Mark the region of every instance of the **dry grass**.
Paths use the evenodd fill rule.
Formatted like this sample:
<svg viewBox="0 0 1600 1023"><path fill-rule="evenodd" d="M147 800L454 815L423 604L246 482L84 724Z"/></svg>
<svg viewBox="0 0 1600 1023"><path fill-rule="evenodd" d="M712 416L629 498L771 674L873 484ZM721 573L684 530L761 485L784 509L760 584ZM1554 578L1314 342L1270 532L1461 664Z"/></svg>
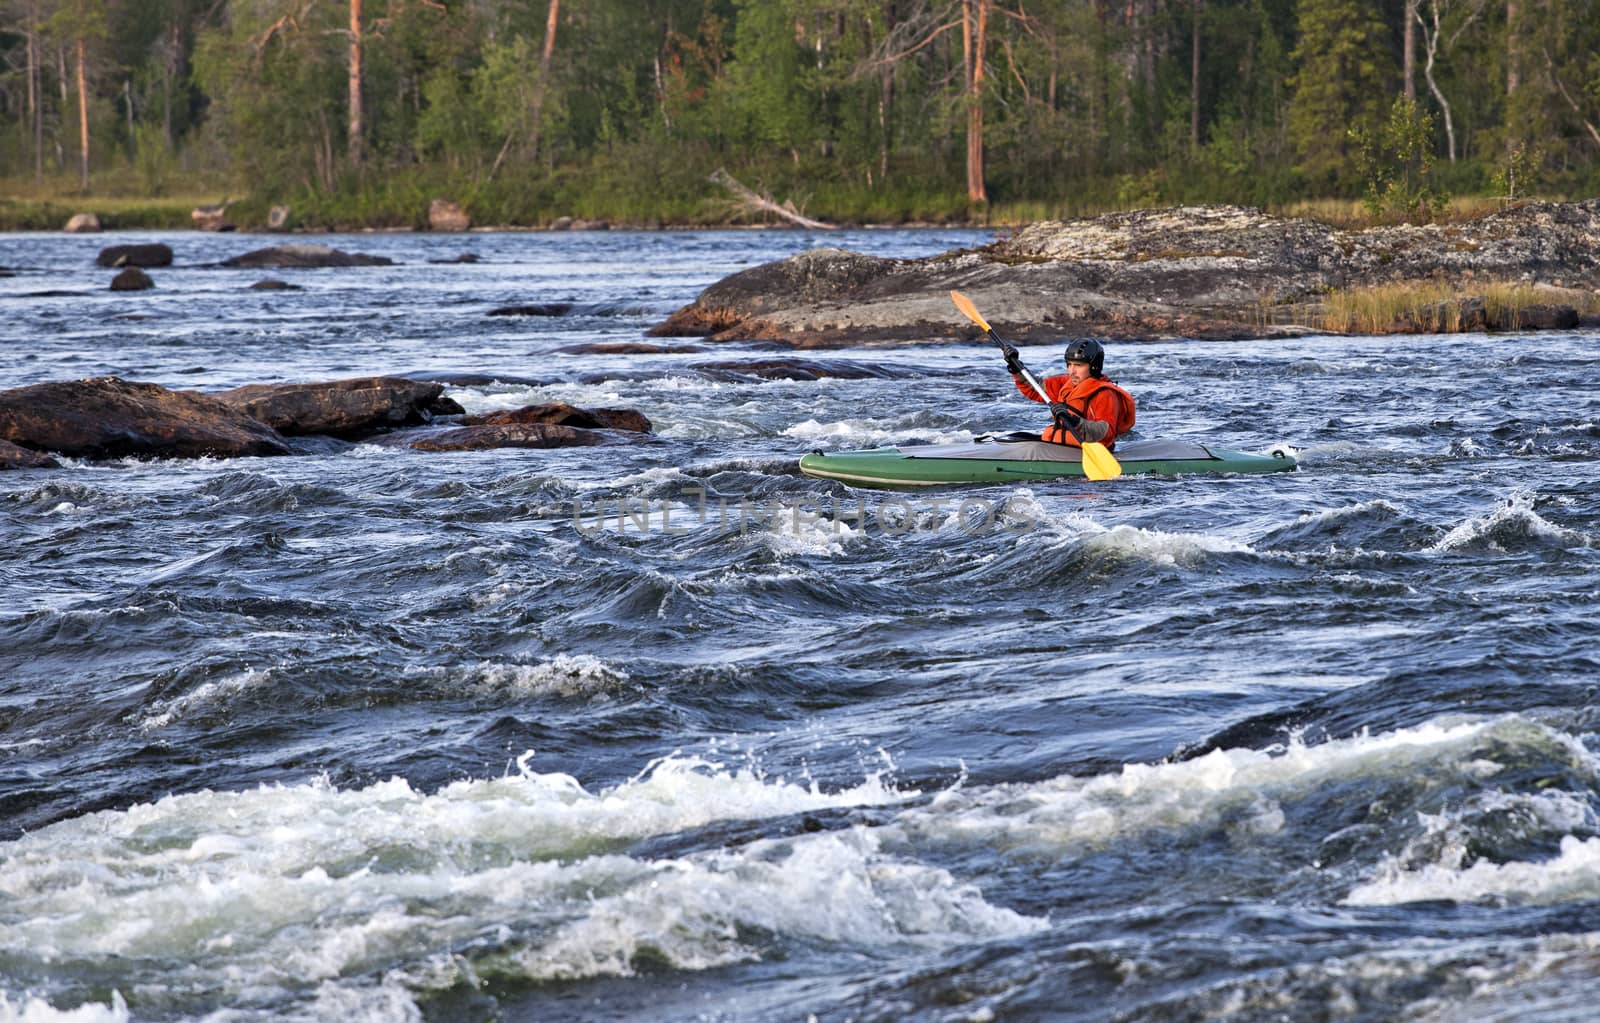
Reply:
<svg viewBox="0 0 1600 1023"><path fill-rule="evenodd" d="M1347 199L1319 199L1296 201L1268 210L1275 215L1313 220L1346 230L1364 229L1394 222L1374 217L1361 200ZM1501 198L1480 196L1454 197L1433 222L1447 224L1471 221L1506 208L1512 204ZM1516 205L1525 204L1519 200Z"/></svg>
<svg viewBox="0 0 1600 1023"><path fill-rule="evenodd" d="M1320 319L1321 328L1330 332L1372 334L1401 333L1448 333L1481 329L1485 321L1496 329L1518 329L1521 311L1533 306L1570 306L1582 314L1600 313L1600 293L1524 282L1490 282L1468 289L1441 281L1421 280L1336 290L1325 298ZM1482 317L1463 315L1481 299Z"/></svg>

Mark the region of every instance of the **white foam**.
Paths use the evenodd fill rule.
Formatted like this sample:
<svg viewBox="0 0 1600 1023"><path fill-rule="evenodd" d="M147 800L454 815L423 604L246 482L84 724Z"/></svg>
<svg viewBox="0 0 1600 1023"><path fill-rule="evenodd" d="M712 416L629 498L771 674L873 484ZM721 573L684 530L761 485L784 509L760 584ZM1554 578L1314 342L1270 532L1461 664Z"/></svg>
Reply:
<svg viewBox="0 0 1600 1023"><path fill-rule="evenodd" d="M471 669L480 692L503 692L523 696L548 696L575 697L600 695L621 688L628 680L628 673L592 655L563 653L532 665L484 662Z"/></svg>
<svg viewBox="0 0 1600 1023"><path fill-rule="evenodd" d="M346 792L322 782L227 793L200 792L65 821L0 846L0 890L8 909L0 916L0 946L53 962L114 957L181 960L196 977L225 975L240 983L264 984L284 971L296 980L354 976L387 962L408 961L521 919L558 921L581 915L590 895L629 887L639 876L671 873L649 862L603 854L620 843L688 830L719 820L776 817L807 811L893 802L906 797L877 775L835 793L679 756L659 762L635 779L592 795L570 776L524 771L492 781L462 781L425 796L400 779Z"/></svg>
<svg viewBox="0 0 1600 1023"><path fill-rule="evenodd" d="M1470 519L1456 526L1428 549L1437 552L1445 552L1471 546L1481 541L1497 546L1496 538L1506 534L1551 540L1563 546L1594 546L1594 539L1580 532L1557 526L1538 515L1534 508L1535 494L1527 490L1516 490L1489 513Z"/></svg>
<svg viewBox="0 0 1600 1023"><path fill-rule="evenodd" d="M147 732L167 727L177 720L221 708L242 694L269 684L272 677L270 670L256 670L252 669L211 682L205 683L189 692L169 700L158 702L139 723L140 729Z"/></svg>
<svg viewBox="0 0 1600 1023"><path fill-rule="evenodd" d="M1296 525L1331 524L1354 518L1361 518L1374 514L1383 514L1398 515L1402 513L1400 508L1386 500L1379 498L1344 506L1303 513L1296 521Z"/></svg>
<svg viewBox="0 0 1600 1023"><path fill-rule="evenodd" d="M43 999L22 995L16 1003L4 992L0 990L0 1023L127 1023L131 1018L124 999L119 991L113 991L110 1005L89 1002L72 1009L57 1009Z"/></svg>
<svg viewBox="0 0 1600 1023"><path fill-rule="evenodd" d="M708 969L761 958L763 948L750 942L749 932L881 950L898 946L941 947L1000 936L1026 935L1048 927L1047 921L988 905L975 887L960 883L946 871L883 856L876 836L862 828L801 838L761 841L740 849L656 865L621 892L595 900L581 919L562 927L552 940L517 957L527 976L541 980L634 973L632 962L646 948L678 969Z"/></svg>
<svg viewBox="0 0 1600 1023"><path fill-rule="evenodd" d="M1218 749L1183 762L1127 765L1118 772L1090 777L1064 776L1040 783L939 793L927 807L904 811L893 825L909 838L972 843L1053 857L1086 853L1152 832L1226 822L1226 828L1243 835L1274 833L1284 826L1283 802L1301 799L1322 785L1368 774L1401 775L1423 765L1453 769L1469 777L1480 769L1467 755L1489 734L1507 741L1532 739L1563 744L1576 756L1588 757L1572 740L1516 717L1474 722L1435 722L1379 735L1365 735L1308 747L1296 741L1275 750Z"/></svg>
<svg viewBox="0 0 1600 1023"><path fill-rule="evenodd" d="M1352 905L1391 905L1422 901L1483 902L1537 904L1590 901L1600 897L1600 838L1580 839L1569 834L1561 839L1557 856L1545 861L1495 863L1481 860L1465 868L1433 863L1411 870L1396 868L1392 862L1385 865L1376 879L1355 887L1343 901Z"/></svg>
<svg viewBox="0 0 1600 1023"><path fill-rule="evenodd" d="M771 528L755 534L772 550L780 556L836 557L844 554L847 546L861 540L866 534L868 527L864 525L853 526L844 518L801 509L797 511L786 509L773 514Z"/></svg>
<svg viewBox="0 0 1600 1023"><path fill-rule="evenodd" d="M1134 557L1157 564L1189 567L1202 561L1206 555L1224 553L1257 553L1249 546L1217 535L1204 533L1177 533L1145 529L1123 524L1111 528L1089 539L1087 546L1089 550Z"/></svg>
<svg viewBox="0 0 1600 1023"><path fill-rule="evenodd" d="M804 441L834 441L840 448L888 446L910 443L953 443L971 440L972 434L967 431L929 433L926 428L894 425L883 420L862 418L825 423L810 419L795 424L783 430L782 435Z"/></svg>

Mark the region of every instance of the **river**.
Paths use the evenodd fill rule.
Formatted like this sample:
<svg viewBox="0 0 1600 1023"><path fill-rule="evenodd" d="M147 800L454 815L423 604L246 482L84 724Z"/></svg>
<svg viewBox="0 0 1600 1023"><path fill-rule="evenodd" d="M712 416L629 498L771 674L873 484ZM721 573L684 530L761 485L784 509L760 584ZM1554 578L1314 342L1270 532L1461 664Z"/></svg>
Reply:
<svg viewBox="0 0 1600 1023"><path fill-rule="evenodd" d="M813 355L880 375L778 381L707 364L780 355L765 345L668 340L663 353L594 355L569 348L631 340L725 274L822 244L913 257L990 240L965 229L344 236L300 239L393 258L394 267L259 272L205 266L273 240L212 234L0 236L0 387L108 374L188 389L385 374L438 378L469 412L551 401L640 409L655 423L655 441L627 446L434 454L319 439L282 458L94 463L0 474L0 1020L653 1020L801 1021L1582 1020L1600 995L1600 478L1595 333L1110 343L1107 371L1139 398L1139 435L1298 451L1299 469L1265 476L1144 478L888 495L799 476L803 452L954 439L1042 422L983 344L870 345ZM167 240L178 255L147 293L115 295L93 257L105 244ZM496 306L567 305L562 316L489 317ZM1036 372L1058 367L1061 345L1023 347ZM980 522L956 514L951 497L991 502ZM301 290L248 290L270 276Z"/></svg>

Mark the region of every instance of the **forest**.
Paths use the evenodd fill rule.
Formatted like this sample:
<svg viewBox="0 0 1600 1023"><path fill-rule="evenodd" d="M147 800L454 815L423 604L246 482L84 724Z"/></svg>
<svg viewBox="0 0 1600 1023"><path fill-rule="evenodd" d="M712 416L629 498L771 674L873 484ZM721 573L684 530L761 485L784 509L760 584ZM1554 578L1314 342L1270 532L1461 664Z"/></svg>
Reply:
<svg viewBox="0 0 1600 1023"><path fill-rule="evenodd" d="M562 215L645 225L736 223L755 216L709 178L717 171L810 216L845 223L996 223L1174 203L1232 202L1278 209L1321 200L1360 201L1373 218L1429 220L1454 197L1586 196L1600 188L1600 0L5 0L0 3L0 212L39 204L118 196L132 204L224 198L263 220L269 204L291 207L300 227L418 226L432 196L458 200L478 224L541 226Z"/></svg>

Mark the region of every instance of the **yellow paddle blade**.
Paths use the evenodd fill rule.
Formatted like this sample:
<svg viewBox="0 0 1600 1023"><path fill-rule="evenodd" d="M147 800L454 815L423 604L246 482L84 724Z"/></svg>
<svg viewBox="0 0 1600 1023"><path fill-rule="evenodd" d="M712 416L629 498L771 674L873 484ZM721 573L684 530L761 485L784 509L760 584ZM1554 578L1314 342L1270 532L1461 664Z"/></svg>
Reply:
<svg viewBox="0 0 1600 1023"><path fill-rule="evenodd" d="M979 313L973 303L965 296L959 292L952 290L949 294L957 308L970 320L986 332L991 332L991 327Z"/></svg>
<svg viewBox="0 0 1600 1023"><path fill-rule="evenodd" d="M1086 477L1092 480L1112 480L1121 476L1123 471L1121 465L1103 444L1095 442L1086 442L1081 445L1083 466Z"/></svg>

